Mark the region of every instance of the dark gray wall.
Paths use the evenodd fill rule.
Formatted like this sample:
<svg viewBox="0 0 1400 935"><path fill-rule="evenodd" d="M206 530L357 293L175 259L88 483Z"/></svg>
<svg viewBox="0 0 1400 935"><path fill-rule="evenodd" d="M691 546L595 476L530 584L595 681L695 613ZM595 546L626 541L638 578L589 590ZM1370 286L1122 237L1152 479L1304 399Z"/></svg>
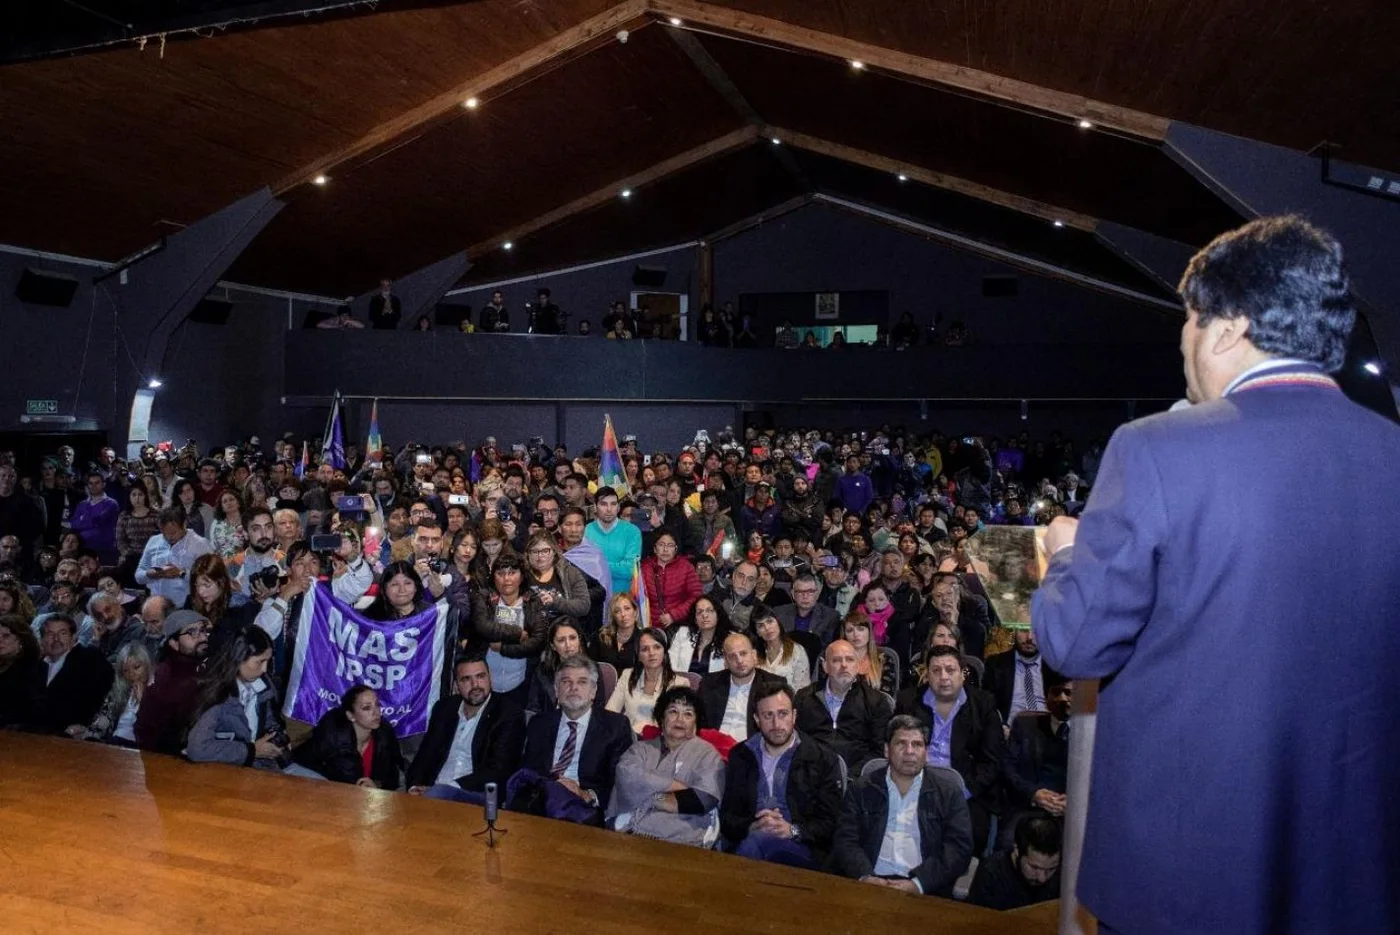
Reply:
<svg viewBox="0 0 1400 935"><path fill-rule="evenodd" d="M570 314L569 331L575 334L580 320L589 319L596 334L609 305L615 301L628 301L631 291L649 291L689 295L692 322L698 310L697 248L691 247L637 259L624 260L566 273L536 277L502 287L515 331L524 331L524 303L535 301L539 287L550 287L553 301ZM474 322L483 305L489 301L492 289L478 287L468 292L445 297L444 303L471 305ZM637 265L667 268L665 284L659 287L642 287L632 284L633 274Z"/></svg>
<svg viewBox="0 0 1400 935"><path fill-rule="evenodd" d="M976 341L983 344L1176 343L1181 319L1171 313L1020 271L1007 265L927 241L881 223L815 203L715 245L715 302L736 301L744 293L889 291L891 323L907 311L924 327L940 312L945 325L959 319L971 328ZM1019 296L992 300L981 295L982 277L990 275L1019 276Z"/></svg>

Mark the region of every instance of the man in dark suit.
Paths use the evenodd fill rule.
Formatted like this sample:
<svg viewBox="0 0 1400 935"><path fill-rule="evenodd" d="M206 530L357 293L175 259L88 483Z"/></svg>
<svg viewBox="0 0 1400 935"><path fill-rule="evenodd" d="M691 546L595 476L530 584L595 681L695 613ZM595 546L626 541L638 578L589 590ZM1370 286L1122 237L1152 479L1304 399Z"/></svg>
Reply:
<svg viewBox="0 0 1400 935"><path fill-rule="evenodd" d="M722 834L738 855L802 868L820 867L828 853L841 806L841 766L831 749L797 730L792 689L783 680L755 687L756 706L754 721L758 733L731 749L726 771L720 817Z"/></svg>
<svg viewBox="0 0 1400 935"><path fill-rule="evenodd" d="M1026 712L1042 712L1047 709L1041 655L1033 631L1026 629L1013 630L1013 650L994 655L984 660L985 670L983 689L993 695L1002 719L1009 729L1019 715Z"/></svg>
<svg viewBox="0 0 1400 935"><path fill-rule="evenodd" d="M733 632L726 637L723 646L725 670L707 674L702 678L699 694L703 704L704 721L702 727L720 731L741 742L747 740L756 728L754 718L760 687L771 684L787 684L782 677L757 669L758 655L753 639L745 632Z"/></svg>
<svg viewBox="0 0 1400 935"><path fill-rule="evenodd" d="M1078 896L1106 931L1284 933L1400 931L1400 849L1384 830L1400 827L1400 760L1392 745L1400 639L1394 611L1400 604L1400 486L1393 482L1400 459L1400 428L1348 400L1330 376L1343 366L1356 311L1338 243L1296 216L1255 221L1212 242L1192 259L1179 288L1188 310L1180 339L1191 406L1128 423L1113 434L1081 519L1056 518L1045 539L1050 568L1032 603L1032 625L1047 662L1070 677L1102 679ZM1343 569L1348 642L1365 650L1345 655L1346 677L1315 689L1307 674L1340 659L1336 646L1337 592L1318 583L1320 555L1338 556ZM1309 496L1305 539L1300 539L1298 494Z"/></svg>
<svg viewBox="0 0 1400 935"><path fill-rule="evenodd" d="M841 617L836 610L819 602L821 586L816 577L810 574L802 574L795 579L791 592L793 603L774 607L773 614L779 621L785 633L808 632L817 638L823 648L840 634Z"/></svg>
<svg viewBox="0 0 1400 935"><path fill-rule="evenodd" d="M1062 829L1058 819L1041 816L1027 818L1016 827L1014 846L1007 850L1001 850L981 862L970 888L967 901L972 904L1003 911L1020 908L1060 897L1060 876Z"/></svg>
<svg viewBox="0 0 1400 935"><path fill-rule="evenodd" d="M525 735L525 720L520 708L492 690L491 673L483 653L460 657L453 668L457 694L440 699L433 707L427 731L406 776L409 793L462 801L483 802L486 783L497 783L500 795L504 796L506 780L519 768Z"/></svg>
<svg viewBox="0 0 1400 935"><path fill-rule="evenodd" d="M857 658L855 648L843 638L830 643L823 655L826 677L798 691L796 703L798 727L803 733L827 745L844 760L851 774L859 774L861 767L869 760L883 755L888 721L893 713L888 697L857 675Z"/></svg>
<svg viewBox="0 0 1400 935"><path fill-rule="evenodd" d="M998 834L998 848L1010 848L1018 822L1036 810L1061 818L1065 812L1068 769L1068 743L1074 682L1042 665L1048 711L1042 712L1022 713L1015 718L1008 737L1004 772L1005 798Z"/></svg>
<svg viewBox="0 0 1400 935"><path fill-rule="evenodd" d="M927 895L951 895L952 885L969 865L973 848L971 824L961 785L950 771L928 767L926 733L916 718L902 715L890 720L886 750L887 766L874 771L870 777L853 780L847 791L831 855L831 866L837 873L864 882Z"/></svg>
<svg viewBox="0 0 1400 935"><path fill-rule="evenodd" d="M594 707L598 684L597 666L584 655L565 657L555 670L555 686L558 709L536 715L528 723L522 766L557 784L592 810L587 823L602 824L602 810L610 800L618 761L635 739L628 716Z"/></svg>
<svg viewBox="0 0 1400 935"><path fill-rule="evenodd" d="M65 613L53 613L44 620L40 635L41 658L35 663L31 676L28 727L38 732L75 736L86 729L98 712L115 679L115 670L98 650L76 644L77 625L72 616Z"/></svg>
<svg viewBox="0 0 1400 935"><path fill-rule="evenodd" d="M1005 753L1005 734L992 697L981 690L965 687L961 656L954 646L934 646L928 652L925 683L911 685L900 693L896 713L914 716L925 728L929 765L952 767L962 776L971 816L975 844L979 854L985 848L992 814L998 807Z"/></svg>

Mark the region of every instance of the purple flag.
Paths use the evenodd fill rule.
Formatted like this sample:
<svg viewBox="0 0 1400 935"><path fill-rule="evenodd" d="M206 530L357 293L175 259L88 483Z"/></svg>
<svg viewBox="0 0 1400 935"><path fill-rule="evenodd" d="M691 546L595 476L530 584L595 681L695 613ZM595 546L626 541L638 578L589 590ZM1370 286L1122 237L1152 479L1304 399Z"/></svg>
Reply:
<svg viewBox="0 0 1400 935"><path fill-rule="evenodd" d="M432 705L439 699L444 662L447 606L445 601L404 619L392 621L375 621L333 596L330 589L319 584L312 586L303 603L284 712L286 716L314 724L330 710L338 706L343 693L361 683L376 690L384 718L392 724L400 738L425 733Z"/></svg>

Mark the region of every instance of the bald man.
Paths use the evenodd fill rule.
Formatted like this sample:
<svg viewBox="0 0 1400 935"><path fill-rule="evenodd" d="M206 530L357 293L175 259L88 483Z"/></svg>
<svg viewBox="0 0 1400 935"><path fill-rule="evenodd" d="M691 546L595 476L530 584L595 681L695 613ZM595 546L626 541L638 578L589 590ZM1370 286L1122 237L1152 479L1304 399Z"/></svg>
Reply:
<svg viewBox="0 0 1400 935"><path fill-rule="evenodd" d="M858 657L853 645L842 638L830 643L823 654L823 677L797 693L796 714L798 729L827 745L846 762L850 775L858 775L862 766L870 759L883 756L886 730L894 709L890 698L857 673Z"/></svg>

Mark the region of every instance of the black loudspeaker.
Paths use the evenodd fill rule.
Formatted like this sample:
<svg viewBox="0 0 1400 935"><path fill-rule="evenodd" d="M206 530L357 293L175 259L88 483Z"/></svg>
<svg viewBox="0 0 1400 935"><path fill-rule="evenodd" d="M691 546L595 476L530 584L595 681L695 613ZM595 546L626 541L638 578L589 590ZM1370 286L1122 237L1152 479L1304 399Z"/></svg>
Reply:
<svg viewBox="0 0 1400 935"><path fill-rule="evenodd" d="M663 286L667 276L667 269L663 267L656 267L639 265L634 268L633 283L638 286L655 289Z"/></svg>
<svg viewBox="0 0 1400 935"><path fill-rule="evenodd" d="M989 298L1007 298L1016 297L1019 292L1019 279L1015 276L985 276L982 281L982 296Z"/></svg>
<svg viewBox="0 0 1400 935"><path fill-rule="evenodd" d="M78 285L77 279L66 275L39 271L26 267L19 280L16 289L16 296L20 301L28 304L57 307L66 307L71 303Z"/></svg>
<svg viewBox="0 0 1400 935"><path fill-rule="evenodd" d="M189 321L202 324L223 325L227 323L233 304L225 300L210 298L204 298L192 310L189 317Z"/></svg>

